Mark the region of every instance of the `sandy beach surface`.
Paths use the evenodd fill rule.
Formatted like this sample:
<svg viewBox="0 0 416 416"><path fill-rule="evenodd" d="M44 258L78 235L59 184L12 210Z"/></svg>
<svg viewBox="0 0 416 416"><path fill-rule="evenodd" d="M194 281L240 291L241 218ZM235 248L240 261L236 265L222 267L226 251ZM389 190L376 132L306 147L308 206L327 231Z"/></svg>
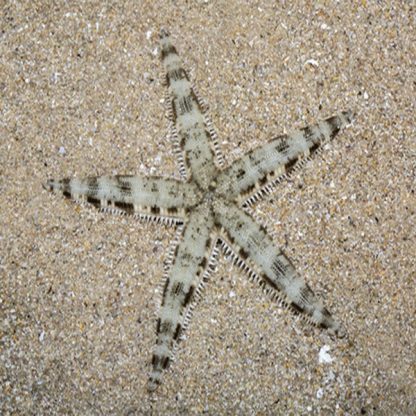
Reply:
<svg viewBox="0 0 416 416"><path fill-rule="evenodd" d="M416 39L414 2L339 2L207 1L23 2L3 1L0 10L0 414L7 415L415 415L416 411L416 324L415 320L416 174L415 104L416 98ZM254 207L256 214L267 223L304 278L347 329L348 337L340 340L307 325L272 301L223 255L193 316L192 323L160 388L150 397L146 385L155 338L157 304L162 280L164 259L176 230L171 227L143 223L131 218L105 215L92 208L80 206L45 191L41 185L49 178L112 174L179 175L168 131L158 47L159 29L167 28L201 95L205 98L227 163L273 137L349 109L355 113L354 123L301 171Z"/></svg>

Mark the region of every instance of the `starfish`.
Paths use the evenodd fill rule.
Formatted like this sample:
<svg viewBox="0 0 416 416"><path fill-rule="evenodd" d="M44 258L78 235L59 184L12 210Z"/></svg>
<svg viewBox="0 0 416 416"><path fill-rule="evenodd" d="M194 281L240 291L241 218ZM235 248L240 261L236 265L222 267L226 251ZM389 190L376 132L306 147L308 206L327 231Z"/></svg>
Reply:
<svg viewBox="0 0 416 416"><path fill-rule="evenodd" d="M276 246L266 228L257 221L250 207L257 201L274 190L279 183L303 165L353 119L350 111L342 112L325 120L287 135L281 135L250 151L226 168L215 132L207 114L207 109L192 85L167 31L160 32L160 53L166 74L164 81L168 89L168 110L172 137L182 179L125 175L48 180L45 187L49 190L81 203L89 203L104 211L122 214L130 214L141 219L178 226L178 233L170 252L156 328L156 341L147 388L150 393L160 385L163 373L173 359L175 349L189 323L193 309L201 297L202 289L210 274L215 270L216 260L220 249L232 257L249 278L257 282L271 298L290 309L312 324L329 330L331 334L341 337L347 333L341 323L333 317L297 272L288 257Z"/></svg>

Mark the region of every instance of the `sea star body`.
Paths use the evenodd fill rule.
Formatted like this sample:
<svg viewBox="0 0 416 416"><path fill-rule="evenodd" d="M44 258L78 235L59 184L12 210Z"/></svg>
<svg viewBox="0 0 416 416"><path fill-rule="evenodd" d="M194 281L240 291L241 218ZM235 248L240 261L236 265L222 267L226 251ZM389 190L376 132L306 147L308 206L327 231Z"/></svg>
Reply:
<svg viewBox="0 0 416 416"><path fill-rule="evenodd" d="M273 139L261 146L250 151L229 166L225 168L216 136L206 115L206 111L194 89L167 32L162 30L160 37L161 56L166 72L166 82L169 93L169 114L172 126L172 134L183 180L134 175L90 177L83 179L48 180L46 188L76 201L89 203L105 211L130 214L140 218L178 225L180 232L169 257L169 269L166 274L156 331L157 337L148 385L148 391L154 391L161 382L162 374L172 360L174 350L188 324L193 309L201 293L201 288L214 268L219 247L232 255L237 264L275 300L279 300L315 325L328 329L337 336L343 336L346 332L299 275L286 255L276 247L265 227L257 223L248 209L251 204L272 191L279 183L335 137L341 128L351 121L351 112L342 112L319 123Z"/></svg>

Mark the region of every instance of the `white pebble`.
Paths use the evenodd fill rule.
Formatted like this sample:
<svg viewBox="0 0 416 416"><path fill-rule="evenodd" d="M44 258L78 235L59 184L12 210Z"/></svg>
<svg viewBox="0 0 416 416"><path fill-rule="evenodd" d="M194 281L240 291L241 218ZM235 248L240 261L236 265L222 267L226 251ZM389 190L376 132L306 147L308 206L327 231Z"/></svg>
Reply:
<svg viewBox="0 0 416 416"><path fill-rule="evenodd" d="M307 65L311 65L315 67L319 67L319 65L318 61L317 61L314 59L308 59L305 63L304 65L306 66Z"/></svg>
<svg viewBox="0 0 416 416"><path fill-rule="evenodd" d="M334 359L328 353L330 349L330 347L326 345L325 345L320 349L319 354L319 363L322 364L327 364L333 362Z"/></svg>

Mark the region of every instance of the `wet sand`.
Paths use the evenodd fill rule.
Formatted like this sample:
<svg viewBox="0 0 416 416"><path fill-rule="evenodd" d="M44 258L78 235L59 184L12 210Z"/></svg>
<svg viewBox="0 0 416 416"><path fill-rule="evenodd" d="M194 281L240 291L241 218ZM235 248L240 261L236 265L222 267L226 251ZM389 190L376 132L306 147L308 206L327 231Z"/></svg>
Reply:
<svg viewBox="0 0 416 416"><path fill-rule="evenodd" d="M0 40L0 277L0 412L4 415L143 415L248 414L259 415L411 415L416 413L415 321L416 233L415 45L414 12L407 2L394 2L389 8L365 1L353 6L320 2L314 7L300 1L283 7L273 2L177 2L129 2L111 6L96 2L78 4L35 2L2 6ZM165 257L175 228L142 223L131 218L106 215L49 194L41 187L47 178L123 173L178 175L176 160L169 140L157 52L158 31L168 28L201 96L206 98L227 164L270 138L351 108L356 119L321 155L254 208L276 235L276 244L282 246L306 280L347 328L348 338L337 341L323 331L309 327L271 301L221 254L217 272L212 276L172 366L159 390L150 397L145 388L155 336L156 314Z"/></svg>

